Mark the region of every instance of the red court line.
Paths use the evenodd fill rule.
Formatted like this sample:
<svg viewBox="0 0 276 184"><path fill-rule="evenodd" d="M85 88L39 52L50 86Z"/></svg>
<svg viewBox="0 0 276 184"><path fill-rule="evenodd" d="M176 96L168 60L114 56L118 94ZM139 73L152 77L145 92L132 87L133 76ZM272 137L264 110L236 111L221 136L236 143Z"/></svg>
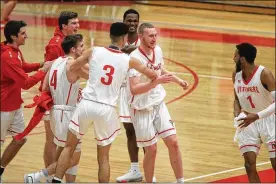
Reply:
<svg viewBox="0 0 276 184"><path fill-rule="evenodd" d="M198 75L192 70L188 67L183 64L172 60L167 58L163 58L166 60L175 64L184 68L189 71L192 75L194 79L194 82L191 88L189 89L183 94L178 97L175 98L165 103L168 104L172 103L184 97L185 96L186 96L192 92L198 85L199 81Z"/></svg>
<svg viewBox="0 0 276 184"><path fill-rule="evenodd" d="M275 183L276 181L275 175L275 171L272 169L266 169L268 170L263 170L258 172L260 179L262 183ZM227 178L211 182L212 183L249 183L248 178L246 174L242 175Z"/></svg>
<svg viewBox="0 0 276 184"><path fill-rule="evenodd" d="M204 41L224 43L228 43L237 44L243 42L249 42L257 46L275 47L275 38L255 36L242 35L225 33L212 32L183 29L167 28L163 28L159 28L160 32L160 36L165 37L183 39L187 39ZM13 14L11 17L12 19L23 20L30 25L35 26L57 26L57 17L47 17L41 16L25 15ZM94 31L104 31L108 32L111 22L105 22L85 20L80 20L80 25L81 29L84 29Z"/></svg>

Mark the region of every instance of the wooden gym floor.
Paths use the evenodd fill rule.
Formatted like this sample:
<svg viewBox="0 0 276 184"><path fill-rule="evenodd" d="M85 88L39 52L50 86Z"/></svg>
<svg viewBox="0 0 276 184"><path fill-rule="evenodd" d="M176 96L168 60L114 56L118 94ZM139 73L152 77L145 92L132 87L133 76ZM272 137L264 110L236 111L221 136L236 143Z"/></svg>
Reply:
<svg viewBox="0 0 276 184"><path fill-rule="evenodd" d="M237 144L232 141L235 131L233 124L233 87L231 79L231 75L235 66L233 60L235 45L243 41L251 42L256 45L258 52L256 63L266 66L275 73L275 16L188 9L140 5L129 5L125 3L121 6L109 5L53 4L29 4L19 3L12 14L12 18L25 20L29 25L27 31L29 37L25 45L21 47L25 60L32 62L43 61L44 53L44 48L53 34L54 28L58 14L63 10L71 10L79 12L81 23L79 33L85 35L86 48L90 46L92 37L95 45L109 45L108 31L110 22L122 20L124 12L129 8L135 8L140 14L140 22L151 22L160 30L159 44L163 50L167 69L174 72L180 77L190 82L190 87L188 91L184 91L179 87L173 84L165 85L167 92L166 101L173 120L176 124L179 142L182 153L185 180L191 182L208 182L246 173L243 168L243 158L240 154ZM44 127L42 122L33 131L26 144L6 169L3 179L7 182L23 182L24 174L36 171L44 167L43 156L43 149L45 140ZM93 128L91 127L88 134L84 136L82 147L82 155L77 178L77 182L97 182L96 142L94 141ZM112 146L110 155L111 173L111 182L116 182L115 178L122 175L128 170L130 165L126 142L125 132L122 125L122 134L118 136ZM158 143L158 150L155 174L158 182L174 182L175 180L170 164L168 152L161 139ZM257 162L261 163L258 169L263 170L271 167L269 162L267 150L263 145ZM27 91L23 91L22 95L26 105L32 102L32 97L37 94L38 85ZM33 109L24 109L24 116L27 125L33 112ZM142 167L143 152L140 150L139 157L141 171ZM3 150L11 139L7 138ZM3 34L1 30L1 41L3 41Z"/></svg>

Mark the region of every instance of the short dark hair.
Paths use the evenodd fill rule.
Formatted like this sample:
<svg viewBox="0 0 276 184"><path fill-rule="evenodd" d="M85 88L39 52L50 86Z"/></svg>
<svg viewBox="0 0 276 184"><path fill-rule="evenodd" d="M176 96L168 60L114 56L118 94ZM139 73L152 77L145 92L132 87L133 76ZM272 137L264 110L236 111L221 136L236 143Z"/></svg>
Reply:
<svg viewBox="0 0 276 184"><path fill-rule="evenodd" d="M61 31L62 29L62 24L68 25L69 20L74 18L78 18L78 13L69 11L62 11L59 16L58 21L59 27Z"/></svg>
<svg viewBox="0 0 276 184"><path fill-rule="evenodd" d="M139 21L139 14L136 10L132 9L128 9L124 14L123 16L123 20L125 20L126 16L129 14L137 14L138 18Z"/></svg>
<svg viewBox="0 0 276 184"><path fill-rule="evenodd" d="M17 37L19 32L21 28L27 26L27 24L23 21L22 20L20 21L12 20L7 23L6 24L4 28L4 35L6 39L6 40L8 43L12 43L13 41L11 37L12 35Z"/></svg>
<svg viewBox="0 0 276 184"><path fill-rule="evenodd" d="M121 22L114 22L116 23L112 23L110 27L110 35L117 36L122 36L127 34L128 32L128 27L125 23Z"/></svg>
<svg viewBox="0 0 276 184"><path fill-rule="evenodd" d="M70 53L70 49L73 47L76 47L78 43L82 41L83 40L83 36L80 34L75 34L71 35L67 35L64 39L61 44L63 50L65 54L69 54Z"/></svg>
<svg viewBox="0 0 276 184"><path fill-rule="evenodd" d="M138 31L139 34L143 34L144 29L149 28L154 28L154 26L150 23L143 23L139 26Z"/></svg>
<svg viewBox="0 0 276 184"><path fill-rule="evenodd" d="M257 54L257 50L256 47L249 43L243 43L236 45L236 47L240 56L240 57L244 57L247 61L249 64L253 64L255 60Z"/></svg>

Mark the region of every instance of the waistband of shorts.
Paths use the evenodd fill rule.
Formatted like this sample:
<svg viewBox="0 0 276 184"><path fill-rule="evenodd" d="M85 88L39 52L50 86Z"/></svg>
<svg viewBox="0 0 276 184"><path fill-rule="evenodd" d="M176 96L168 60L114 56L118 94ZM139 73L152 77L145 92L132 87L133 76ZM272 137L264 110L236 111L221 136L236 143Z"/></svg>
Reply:
<svg viewBox="0 0 276 184"><path fill-rule="evenodd" d="M76 107L75 106L61 105L54 105L53 108L55 110L71 111L74 111Z"/></svg>
<svg viewBox="0 0 276 184"><path fill-rule="evenodd" d="M97 103L106 105L110 106L114 108L115 108L117 107L109 104L108 104L96 101L89 99L85 98L81 98L84 100L91 101Z"/></svg>

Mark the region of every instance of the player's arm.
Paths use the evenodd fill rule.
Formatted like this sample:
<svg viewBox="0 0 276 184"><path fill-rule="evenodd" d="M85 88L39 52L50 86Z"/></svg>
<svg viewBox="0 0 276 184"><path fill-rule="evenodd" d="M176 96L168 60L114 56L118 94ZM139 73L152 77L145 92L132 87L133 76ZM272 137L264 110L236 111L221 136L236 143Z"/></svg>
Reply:
<svg viewBox="0 0 276 184"><path fill-rule="evenodd" d="M262 72L261 75L261 81L264 87L265 85L268 91L269 91L271 95L274 100L274 102L265 109L257 113L249 113L245 111L244 111L247 116L247 117L239 119L244 121L243 122L240 126L242 127L246 127L247 126L258 119L266 118L275 113L275 79L272 73L272 72L265 68Z"/></svg>
<svg viewBox="0 0 276 184"><path fill-rule="evenodd" d="M69 69L71 70L69 71L76 72L74 73L80 72L82 67L89 62L89 58L92 56L93 50L92 48L85 50L82 55L72 62L72 64L71 64Z"/></svg>
<svg viewBox="0 0 276 184"><path fill-rule="evenodd" d="M241 112L241 107L239 101L239 100L235 91L234 89L234 98L235 96L234 101L234 117L237 117ZM232 77L233 85L235 82L235 78L236 72L233 72Z"/></svg>
<svg viewBox="0 0 276 184"><path fill-rule="evenodd" d="M152 70L148 68L144 65L138 60L134 58L131 58L130 64L130 68L134 68L136 70L133 70L133 69L129 71L129 76L130 90L132 94L132 95L136 95L148 92L150 90L155 87L159 84L164 83L168 83L172 80L172 76L169 74L160 76L156 78L155 78L155 74L157 77L157 74ZM142 83L140 81L140 76L139 72L142 73L147 76L151 79L155 79L144 83Z"/></svg>
<svg viewBox="0 0 276 184"><path fill-rule="evenodd" d="M89 67L88 63L86 64L79 69L76 74L81 78L88 80L89 78Z"/></svg>
<svg viewBox="0 0 276 184"><path fill-rule="evenodd" d="M26 61L22 61L22 67L25 72L28 73L35 71L36 71L43 66L44 62L38 63L27 63Z"/></svg>
<svg viewBox="0 0 276 184"><path fill-rule="evenodd" d="M157 78L158 77L157 73L153 70L150 69L143 64L138 60L135 58L131 57L129 63L129 69L134 69L148 77L149 79L153 80Z"/></svg>
<svg viewBox="0 0 276 184"><path fill-rule="evenodd" d="M50 69L49 69L43 81L42 90L43 91L50 91L49 84Z"/></svg>
<svg viewBox="0 0 276 184"><path fill-rule="evenodd" d="M162 68L161 73L162 75L167 74L171 74L173 76L172 81L173 82L181 86L184 90L188 88L189 85L187 81L181 79L167 70L163 67Z"/></svg>

